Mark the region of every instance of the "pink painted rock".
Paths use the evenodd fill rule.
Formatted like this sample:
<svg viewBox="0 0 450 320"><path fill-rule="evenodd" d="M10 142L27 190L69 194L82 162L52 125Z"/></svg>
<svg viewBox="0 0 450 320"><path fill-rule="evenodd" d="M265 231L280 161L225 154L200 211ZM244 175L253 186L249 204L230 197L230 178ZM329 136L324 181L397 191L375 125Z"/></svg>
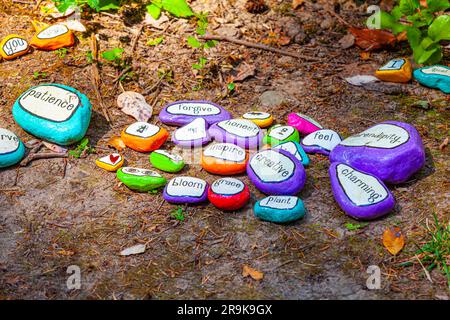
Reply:
<svg viewBox="0 0 450 320"><path fill-rule="evenodd" d="M292 113L288 115L288 125L292 126L298 130L302 135L307 135L318 130L323 129L323 126L313 119L303 114L299 113Z"/></svg>

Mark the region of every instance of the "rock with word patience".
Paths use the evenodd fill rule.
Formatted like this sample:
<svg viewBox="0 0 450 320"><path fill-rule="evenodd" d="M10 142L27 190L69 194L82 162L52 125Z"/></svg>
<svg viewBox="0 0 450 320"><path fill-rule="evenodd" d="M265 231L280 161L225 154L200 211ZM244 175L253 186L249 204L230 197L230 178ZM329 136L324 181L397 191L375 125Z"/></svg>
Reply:
<svg viewBox="0 0 450 320"><path fill-rule="evenodd" d="M270 114L266 112L256 111L251 111L253 112L248 112L243 115L242 118L253 122L261 128L265 128L270 126L273 122L273 116Z"/></svg>
<svg viewBox="0 0 450 320"><path fill-rule="evenodd" d="M392 82L409 82L412 77L412 68L411 64L409 60L405 58L395 59L391 60L386 64L375 71L375 76L379 79L383 81Z"/></svg>
<svg viewBox="0 0 450 320"><path fill-rule="evenodd" d="M118 169L117 174L117 178L129 188L129 189L140 192L147 192L152 190L157 189L165 185L167 181L165 177L154 171L149 170L140 168L128 167L123 167Z"/></svg>
<svg viewBox="0 0 450 320"><path fill-rule="evenodd" d="M0 128L0 168L11 166L21 161L25 153L25 147L21 140L12 132L4 128Z"/></svg>
<svg viewBox="0 0 450 320"><path fill-rule="evenodd" d="M246 167L248 159L248 154L245 149L230 143L216 143L208 146L202 153L201 164L205 170L211 173L221 175L230 175L239 174L246 171Z"/></svg>
<svg viewBox="0 0 450 320"><path fill-rule="evenodd" d="M395 202L393 196L381 180L370 174L356 169L346 164L336 162L331 164L329 169L332 191L337 202L342 209L344 211L353 218L365 220L371 220L387 214L394 208Z"/></svg>
<svg viewBox="0 0 450 320"><path fill-rule="evenodd" d="M285 125L276 125L272 127L271 127L268 132L266 136L264 136L263 143L273 145L279 144L283 142L290 141L299 142L300 138L298 130L291 126Z"/></svg>
<svg viewBox="0 0 450 320"><path fill-rule="evenodd" d="M255 203L254 208L254 215L259 219L276 223L286 223L294 221L303 218L306 212L303 202L301 199L295 196L269 196L262 199Z"/></svg>
<svg viewBox="0 0 450 320"><path fill-rule="evenodd" d="M312 133L308 135L302 139L301 144L304 150L308 153L318 153L323 154L328 156L331 151L340 143L342 139L338 133L332 130L326 129L322 129Z"/></svg>
<svg viewBox="0 0 450 320"><path fill-rule="evenodd" d="M436 65L420 68L415 70L413 74L415 79L421 84L428 87L439 89L445 93L450 95L450 67L445 66L441 65Z"/></svg>
<svg viewBox="0 0 450 320"><path fill-rule="evenodd" d="M121 137L126 146L134 150L141 152L147 152L155 150L159 148L167 139L169 135L166 129L159 127L155 125L144 122L135 122L124 129L121 133Z"/></svg>
<svg viewBox="0 0 450 320"><path fill-rule="evenodd" d="M75 42L75 38L73 32L69 30L67 26L63 24L55 24L47 27L37 32L33 37L30 43L33 47L43 50L56 50L64 47L68 47L73 46Z"/></svg>
<svg viewBox="0 0 450 320"><path fill-rule="evenodd" d="M42 139L61 145L70 145L82 139L87 131L90 122L92 105L86 96L75 89L61 84L43 84L31 88L24 92L15 102L12 109L12 113L15 121L26 131Z"/></svg>
<svg viewBox="0 0 450 320"><path fill-rule="evenodd" d="M99 167L108 171L114 172L118 170L122 166L124 162L124 158L118 153L114 153L107 156L102 157L96 160L96 165Z"/></svg>
<svg viewBox="0 0 450 320"><path fill-rule="evenodd" d="M245 206L248 202L250 198L250 192L248 187L241 181L237 179L233 178L225 177L217 180L212 183L208 190L208 198L211 203L216 207L223 210L236 210L240 209Z"/></svg>
<svg viewBox="0 0 450 320"><path fill-rule="evenodd" d="M11 34L4 38L0 43L0 56L7 60L11 60L16 58L25 54L30 50L30 46L25 38L19 35Z"/></svg>
<svg viewBox="0 0 450 320"><path fill-rule="evenodd" d="M202 146L210 142L211 138L208 131L208 124L205 119L201 118L197 118L191 122L179 128L173 132L172 137L172 142L177 145L181 147L189 148L194 148Z"/></svg>
<svg viewBox="0 0 450 320"><path fill-rule="evenodd" d="M272 147L274 149L280 149L285 151L291 154L305 166L308 166L310 162L309 158L303 149L301 145L297 142L291 141L286 141L288 142L283 142Z"/></svg>
<svg viewBox="0 0 450 320"><path fill-rule="evenodd" d="M177 154L171 153L167 151L162 149L154 150L150 155L149 159L152 165L156 168L163 171L173 173L181 171L185 165L183 158Z"/></svg>
<svg viewBox="0 0 450 320"><path fill-rule="evenodd" d="M313 132L318 130L323 129L323 126L313 119L308 116L305 115L300 113L292 113L288 115L288 125L292 126L298 130L300 134L305 135L307 135Z"/></svg>
<svg viewBox="0 0 450 320"><path fill-rule="evenodd" d="M336 162L346 163L358 170L374 175L386 183L395 184L404 182L415 173L422 168L425 162L425 153L423 144L420 136L417 130L411 125L403 122L393 121L386 121L375 125L360 133L351 136L344 140L333 149L329 156L331 163Z"/></svg>
<svg viewBox="0 0 450 320"><path fill-rule="evenodd" d="M166 186L163 193L163 198L167 201L171 203L185 203L192 204L204 202L207 200L207 196L208 184L207 182L199 178L184 176L172 178Z"/></svg>
<svg viewBox="0 0 450 320"><path fill-rule="evenodd" d="M249 120L243 119L231 119L216 123L210 127L209 132L212 138L218 142L231 143L239 146L246 149L254 149L259 147L262 141L263 137L262 131L256 124Z"/></svg>

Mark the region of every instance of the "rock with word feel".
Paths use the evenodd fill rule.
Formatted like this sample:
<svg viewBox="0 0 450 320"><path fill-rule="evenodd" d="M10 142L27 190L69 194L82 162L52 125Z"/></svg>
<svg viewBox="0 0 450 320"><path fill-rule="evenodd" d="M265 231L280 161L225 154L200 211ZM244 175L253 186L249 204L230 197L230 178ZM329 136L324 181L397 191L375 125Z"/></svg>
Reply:
<svg viewBox="0 0 450 320"><path fill-rule="evenodd" d="M7 60L11 60L16 58L27 53L31 49L27 41L24 37L15 34L11 34L4 38L0 43L0 56Z"/></svg>
<svg viewBox="0 0 450 320"><path fill-rule="evenodd" d="M441 65L436 65L420 68L415 70L413 74L415 79L420 83L428 87L439 89L445 93L450 95L450 67L445 66Z"/></svg>
<svg viewBox="0 0 450 320"><path fill-rule="evenodd" d="M411 64L409 60L404 58L394 59L389 61L388 63L376 70L375 75L379 80L390 82L410 82L412 75L412 69Z"/></svg>
<svg viewBox="0 0 450 320"><path fill-rule="evenodd" d="M283 142L290 141L299 142L300 137L299 134L298 130L291 126L285 125L276 125L272 127L271 127L268 132L266 136L264 136L263 143L271 145L279 144Z"/></svg>
<svg viewBox="0 0 450 320"><path fill-rule="evenodd" d="M184 168L185 163L182 157L177 154L169 153L168 151L161 149L153 151L150 155L149 159L152 165L156 168L163 171L173 173L178 172Z"/></svg>
<svg viewBox="0 0 450 320"><path fill-rule="evenodd" d="M294 221L303 218L306 212L303 202L301 199L295 196L269 196L262 199L255 203L254 208L254 215L259 219L276 223L286 223Z"/></svg>
<svg viewBox="0 0 450 320"><path fill-rule="evenodd" d="M256 124L249 120L243 119L231 119L229 120L221 121L211 126L209 130L210 135L218 142L231 143L239 146L246 149L253 149L258 148L262 141L263 135L262 131Z"/></svg>
<svg viewBox="0 0 450 320"><path fill-rule="evenodd" d="M205 119L201 118L197 118L191 122L179 128L172 133L172 139L173 143L182 147L187 147L194 148L202 146L208 143L211 139L211 138L208 132L208 124Z"/></svg>
<svg viewBox="0 0 450 320"><path fill-rule="evenodd" d="M304 150L308 153L318 153L322 154L327 155L341 142L341 138L339 134L332 130L326 129L322 129L311 133L301 140L301 144Z"/></svg>
<svg viewBox="0 0 450 320"><path fill-rule="evenodd" d="M202 153L201 164L205 170L211 173L221 175L232 175L241 173L246 171L246 167L248 159L248 154L245 149L230 143L216 143L208 146Z"/></svg>
<svg viewBox="0 0 450 320"><path fill-rule="evenodd" d="M223 210L237 210L245 206L248 202L250 198L250 192L248 187L241 181L237 179L233 178L226 177L217 180L212 183L208 190L208 198L211 203L216 207Z"/></svg>
<svg viewBox="0 0 450 320"><path fill-rule="evenodd" d="M141 152L147 152L155 150L159 148L167 139L169 135L166 129L157 126L146 122L135 122L124 129L121 133L121 137L126 146L134 150Z"/></svg>
<svg viewBox="0 0 450 320"><path fill-rule="evenodd" d="M303 165L304 166L308 166L310 162L309 158L303 149L301 145L297 142L291 141L286 141L288 142L283 142L272 147L274 149L280 149L285 151L295 156Z"/></svg>
<svg viewBox="0 0 450 320"><path fill-rule="evenodd" d="M171 203L187 203L191 204L205 202L207 198L208 183L205 181L199 178L184 176L172 178L166 186L163 193L163 198L167 201Z"/></svg>
<svg viewBox="0 0 450 320"><path fill-rule="evenodd" d="M161 187L165 185L167 181L165 177L154 171L149 170L140 168L128 167L123 167L118 169L117 174L117 178L129 188L129 189L141 192L147 192Z"/></svg>
<svg viewBox="0 0 450 320"><path fill-rule="evenodd" d="M75 38L73 32L69 30L67 26L63 24L55 24L47 27L37 32L33 37L30 43L33 47L43 50L56 50L64 47L68 47L73 46L75 42Z"/></svg>
<svg viewBox="0 0 450 320"><path fill-rule="evenodd" d="M114 153L107 156L102 157L96 160L96 165L99 167L108 171L114 172L118 170L123 165L124 161L124 159L121 155L117 153Z"/></svg>
<svg viewBox="0 0 450 320"><path fill-rule="evenodd" d="M12 132L4 128L0 128L0 168L11 166L17 163L22 160L25 152L25 147L21 140Z"/></svg>
<svg viewBox="0 0 450 320"><path fill-rule="evenodd" d="M265 128L270 126L273 122L273 116L270 114L266 112L256 111L251 111L253 112L248 112L243 115L242 118L253 122L261 128Z"/></svg>
<svg viewBox="0 0 450 320"><path fill-rule="evenodd" d="M323 129L323 126L313 119L303 114L299 113L292 113L288 115L288 125L292 126L298 130L300 134L305 135L307 135L313 132L318 130Z"/></svg>

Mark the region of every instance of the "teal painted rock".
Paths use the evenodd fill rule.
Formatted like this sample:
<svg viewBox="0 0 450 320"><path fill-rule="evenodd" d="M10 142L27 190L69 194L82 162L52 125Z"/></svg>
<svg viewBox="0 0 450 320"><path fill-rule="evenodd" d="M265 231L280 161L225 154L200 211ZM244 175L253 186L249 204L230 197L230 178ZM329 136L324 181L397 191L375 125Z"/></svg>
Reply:
<svg viewBox="0 0 450 320"><path fill-rule="evenodd" d="M82 94L75 89L61 84L43 84L38 86L32 87L23 93L15 102L12 109L12 113L15 120L24 130L42 139L61 145L69 145L81 140L84 136L88 128L91 116L91 104L86 96Z"/></svg>
<svg viewBox="0 0 450 320"><path fill-rule="evenodd" d="M283 142L290 141L299 142L300 138L299 133L297 129L291 126L285 125L281 125L277 124L279 125L272 126L268 131L267 135L263 138L263 143L272 145L279 144Z"/></svg>
<svg viewBox="0 0 450 320"><path fill-rule="evenodd" d="M165 185L167 180L157 172L145 169L129 167L122 167L117 172L117 178L126 185L129 189L141 192L147 192L156 189Z"/></svg>
<svg viewBox="0 0 450 320"><path fill-rule="evenodd" d="M185 163L181 156L167 152L168 151L161 149L153 151L150 155L149 159L152 165L156 168L163 171L173 173L178 172L184 168Z"/></svg>
<svg viewBox="0 0 450 320"><path fill-rule="evenodd" d="M11 166L19 162L23 158L25 151L24 145L20 139L12 132L6 129L0 128L0 168Z"/></svg>
<svg viewBox="0 0 450 320"><path fill-rule="evenodd" d="M430 66L417 69L413 72L414 78L420 83L428 87L439 89L445 93L450 95L450 67L439 65L433 65L435 66Z"/></svg>
<svg viewBox="0 0 450 320"><path fill-rule="evenodd" d="M302 200L295 196L269 196L263 199L262 199L255 203L254 210L254 215L258 218L262 220L278 223L286 223L294 221L300 219L305 215L306 211Z"/></svg>
<svg viewBox="0 0 450 320"><path fill-rule="evenodd" d="M298 142L291 141L287 141L276 145L271 148L274 149L280 149L285 151L295 156L303 165L304 166L308 166L310 162L309 158L305 152L302 147Z"/></svg>

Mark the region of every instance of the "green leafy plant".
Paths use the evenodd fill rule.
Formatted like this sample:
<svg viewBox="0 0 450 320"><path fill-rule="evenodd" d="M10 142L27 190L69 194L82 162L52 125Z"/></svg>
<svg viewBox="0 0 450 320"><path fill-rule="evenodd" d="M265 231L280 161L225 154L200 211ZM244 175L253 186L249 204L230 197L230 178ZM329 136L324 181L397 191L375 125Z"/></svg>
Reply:
<svg viewBox="0 0 450 320"><path fill-rule="evenodd" d="M367 226L369 224L367 223L354 224L352 223L346 223L345 226L349 231L353 231L358 230Z"/></svg>
<svg viewBox="0 0 450 320"><path fill-rule="evenodd" d="M46 72L44 72L34 71L33 74L33 78L34 80L43 79L47 77L47 76Z"/></svg>
<svg viewBox="0 0 450 320"><path fill-rule="evenodd" d="M62 59L67 55L68 51L68 49L66 48L59 48L61 49L53 50L54 54L58 55L58 57Z"/></svg>
<svg viewBox="0 0 450 320"><path fill-rule="evenodd" d="M150 4L146 6L147 11L155 20L159 19L162 11L166 11L176 17L187 18L193 16L194 14L192 10L185 0L151 0Z"/></svg>
<svg viewBox="0 0 450 320"><path fill-rule="evenodd" d="M147 45L151 46L155 46L163 42L164 38L162 37L155 37L157 38L152 38L147 41Z"/></svg>
<svg viewBox="0 0 450 320"><path fill-rule="evenodd" d="M98 12L101 11L106 11L114 9L119 9L120 5L120 0L53 0L57 9L61 12L65 12L67 9L77 7L81 9L87 6L93 9Z"/></svg>
<svg viewBox="0 0 450 320"><path fill-rule="evenodd" d="M178 208L172 211L171 216L175 219L179 221L184 221L185 219L185 215L182 207L180 205Z"/></svg>
<svg viewBox="0 0 450 320"><path fill-rule="evenodd" d="M129 66L126 60L123 56L124 50L123 48L113 48L113 49L106 51L102 52L101 57L102 55L102 58L114 64L116 68L120 70L124 70L128 68ZM123 81L126 77L130 76L130 77L134 74L131 72L125 72L125 73L121 75L119 81Z"/></svg>
<svg viewBox="0 0 450 320"><path fill-rule="evenodd" d="M75 158L79 158L84 154L89 154L95 152L95 149L89 146L89 139L87 138L83 138L79 145L74 149L69 151L69 155L73 156Z"/></svg>

